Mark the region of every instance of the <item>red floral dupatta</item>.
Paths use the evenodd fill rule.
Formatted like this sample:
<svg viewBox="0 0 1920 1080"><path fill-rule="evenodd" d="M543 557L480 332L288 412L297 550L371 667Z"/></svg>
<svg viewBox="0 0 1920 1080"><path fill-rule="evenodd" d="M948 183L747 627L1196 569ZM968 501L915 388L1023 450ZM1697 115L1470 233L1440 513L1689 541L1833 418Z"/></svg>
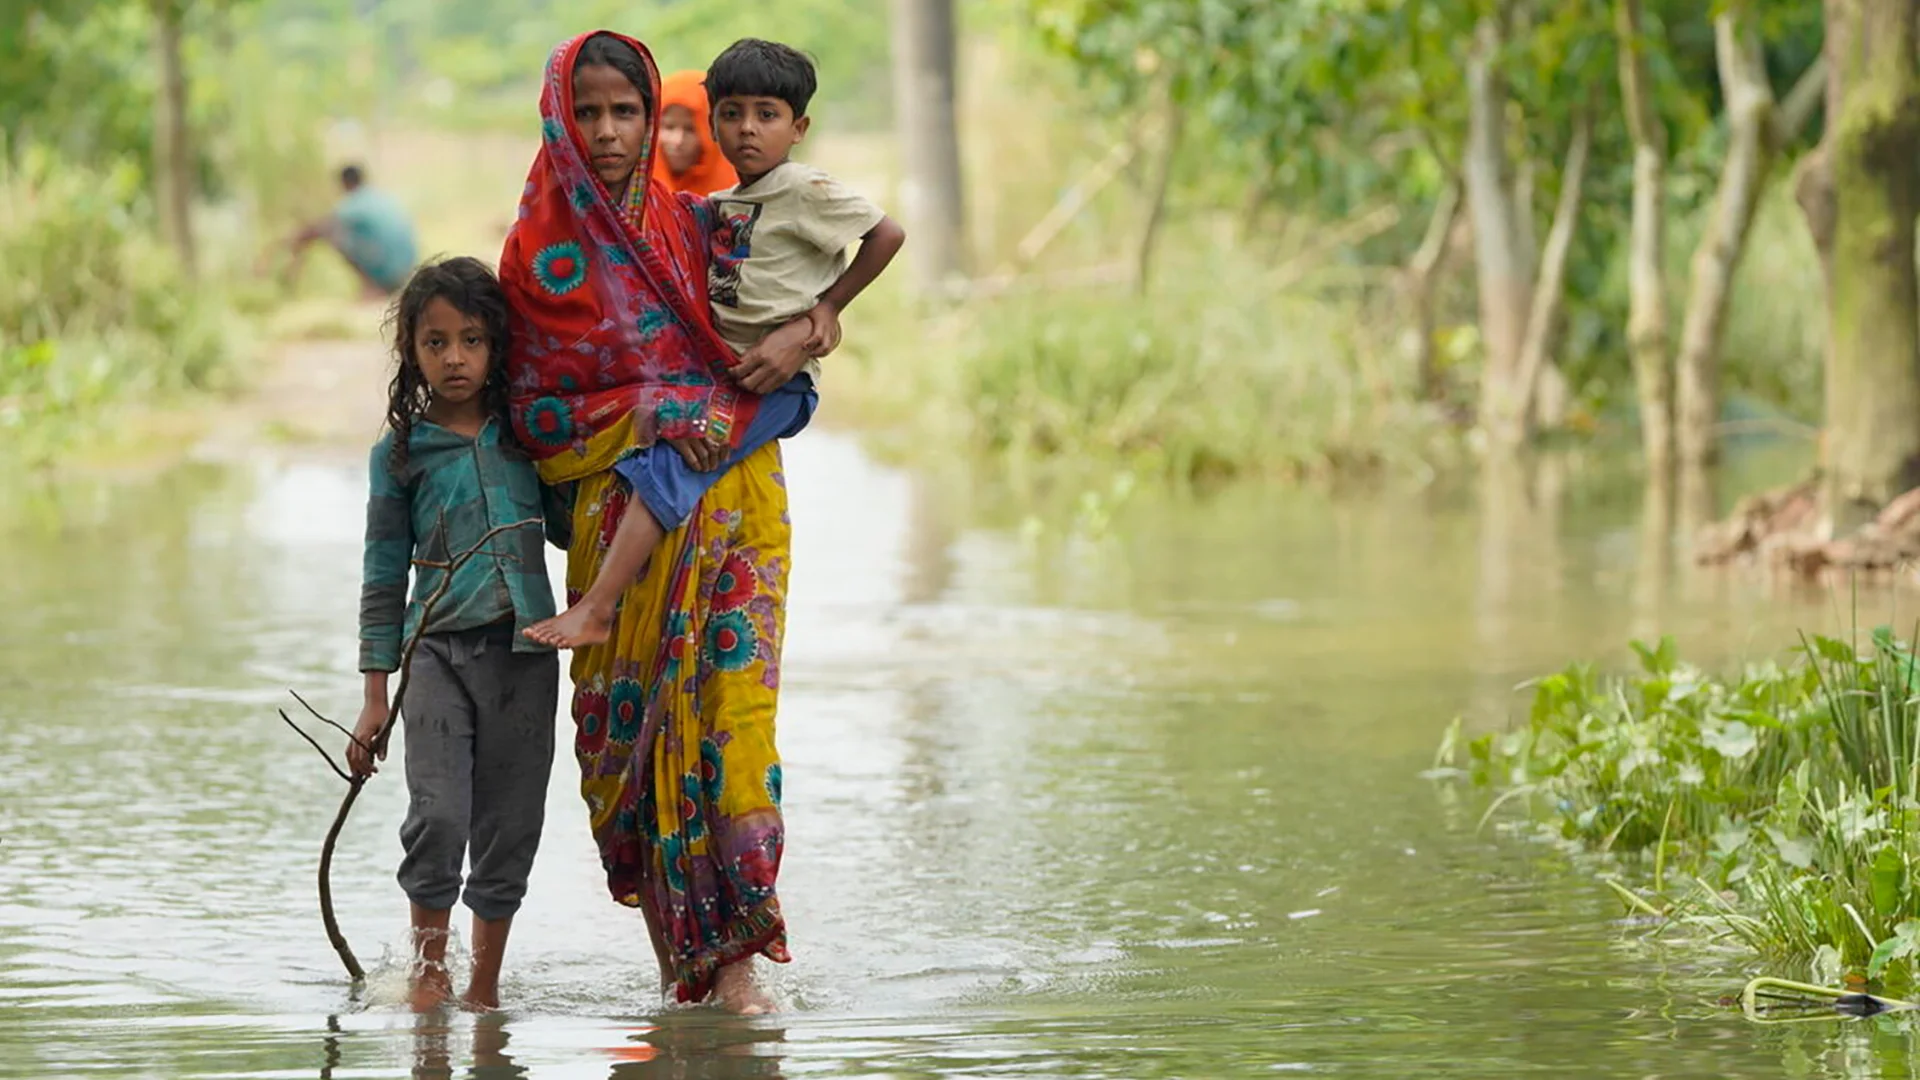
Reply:
<svg viewBox="0 0 1920 1080"><path fill-rule="evenodd" d="M760 399L737 388L726 372L736 358L711 327L707 286L710 223L699 221L692 206L649 178L659 128L661 93L659 73L649 50L630 37L608 34L636 49L651 81L651 140L636 167L624 205L617 205L589 166L587 148L573 117L572 75L577 54L594 32L580 35L556 49L549 58L540 104L543 138L502 255L499 274L515 317L508 366L515 433L549 483L562 483L606 470L623 455L660 439L708 434L731 445L749 424Z"/></svg>

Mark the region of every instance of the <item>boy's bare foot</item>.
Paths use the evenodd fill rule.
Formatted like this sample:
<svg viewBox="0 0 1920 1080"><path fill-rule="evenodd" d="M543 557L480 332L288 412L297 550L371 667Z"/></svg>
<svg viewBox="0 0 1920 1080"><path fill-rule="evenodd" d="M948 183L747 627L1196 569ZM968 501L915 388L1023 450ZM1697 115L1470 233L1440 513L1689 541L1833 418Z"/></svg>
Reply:
<svg viewBox="0 0 1920 1080"><path fill-rule="evenodd" d="M428 961L419 964L410 983L409 1000L412 1011L419 1013L432 1012L444 1006L452 996L452 988L449 975L444 965Z"/></svg>
<svg viewBox="0 0 1920 1080"><path fill-rule="evenodd" d="M477 1013L487 1013L499 1011L498 993L488 991L470 986L460 999L459 1006L465 1011Z"/></svg>
<svg viewBox="0 0 1920 1080"><path fill-rule="evenodd" d="M753 959L749 957L721 968L717 974L712 999L715 1004L736 1014L746 1016L763 1015L774 1011L774 1003L757 985L754 978Z"/></svg>
<svg viewBox="0 0 1920 1080"><path fill-rule="evenodd" d="M611 635L613 616L612 610L601 611L591 608L583 601L569 608L559 616L536 623L525 630L524 635L534 641L557 648L575 649L604 643Z"/></svg>

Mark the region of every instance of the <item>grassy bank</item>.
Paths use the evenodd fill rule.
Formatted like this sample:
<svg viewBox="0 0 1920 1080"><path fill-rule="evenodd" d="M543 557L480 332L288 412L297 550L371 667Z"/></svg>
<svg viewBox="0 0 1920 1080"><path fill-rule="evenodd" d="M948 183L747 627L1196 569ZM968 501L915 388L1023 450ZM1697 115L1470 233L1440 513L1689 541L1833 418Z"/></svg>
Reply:
<svg viewBox="0 0 1920 1080"><path fill-rule="evenodd" d="M998 457L1102 463L1150 476L1190 481L1229 477L1318 478L1382 472L1419 473L1457 458L1459 444L1436 409L1416 402L1407 373L1386 366L1354 322L1361 312L1265 285L1268 270L1244 250L1185 251L1169 261L1161 280L1145 297L1124 286L1034 291L986 301L943 315L919 318L896 297L849 315L845 352L829 362L829 409L844 410L863 426L886 427L946 449L960 443ZM1222 269L1239 284L1221 290Z"/></svg>
<svg viewBox="0 0 1920 1080"><path fill-rule="evenodd" d="M1859 644L1823 637L1804 639L1783 663L1758 664L1721 678L1679 660L1670 639L1654 650L1638 646L1640 671L1611 677L1582 664L1536 681L1528 720L1513 730L1464 742L1457 722L1440 750L1440 772L1499 794L1487 813L1602 858L1606 874L1625 904L1663 929L1740 943L1774 967L1832 982L1846 974L1902 989L1914 986L1920 952L1920 673L1912 644L1881 628Z"/></svg>

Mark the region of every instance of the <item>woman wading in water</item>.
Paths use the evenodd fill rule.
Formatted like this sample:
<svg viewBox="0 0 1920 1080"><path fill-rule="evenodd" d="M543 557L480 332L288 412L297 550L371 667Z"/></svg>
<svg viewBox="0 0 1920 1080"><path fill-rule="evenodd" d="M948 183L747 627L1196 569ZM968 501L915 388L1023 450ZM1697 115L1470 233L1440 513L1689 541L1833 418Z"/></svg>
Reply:
<svg viewBox="0 0 1920 1080"><path fill-rule="evenodd" d="M779 446L772 441L724 472L687 522L665 535L640 577L622 593L609 640L574 652L571 669L581 786L613 899L644 912L663 975L681 1001L705 1001L750 1014L771 1007L753 979L754 957L787 962L786 928L774 887L782 855L781 772L773 732L791 538ZM551 55L541 98L543 137L499 271L516 316L509 368L513 425L544 480L571 498L573 531L566 569L570 603L592 581L631 496L613 466L634 449L662 439L688 451L703 438L731 445L750 424L760 400L727 377L736 357L713 331L706 292L712 221L701 205L647 181L659 129L661 93L653 59L636 40L597 31L574 39ZM779 345L797 355L808 335L804 322Z"/></svg>

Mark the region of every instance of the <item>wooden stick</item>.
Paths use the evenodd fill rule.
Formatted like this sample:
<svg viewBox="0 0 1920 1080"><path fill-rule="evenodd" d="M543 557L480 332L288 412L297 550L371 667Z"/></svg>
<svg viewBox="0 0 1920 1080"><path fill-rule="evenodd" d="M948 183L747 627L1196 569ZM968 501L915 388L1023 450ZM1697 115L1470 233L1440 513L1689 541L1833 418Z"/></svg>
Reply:
<svg viewBox="0 0 1920 1080"><path fill-rule="evenodd" d="M371 748L361 741L356 734L342 725L321 714L296 691L289 689L290 694L317 719L344 734L355 744L370 750ZM291 725L291 720L282 712L282 717Z"/></svg>
<svg viewBox="0 0 1920 1080"><path fill-rule="evenodd" d="M386 721L371 743L370 749L375 757L384 752L399 717L410 675L411 662L429 623L432 612L450 589L454 574L468 559L482 553L487 544L501 533L529 526L542 526L542 519L534 518L492 528L473 546L455 556L445 564L445 578L423 604L419 623L404 645L399 668L400 674ZM318 873L318 885L322 919L327 936L354 983L364 982L365 973L340 929L333 905L330 872L337 841L349 814L368 778L370 774L348 778L348 788L323 843ZM441 519L440 535L445 536L444 514Z"/></svg>
<svg viewBox="0 0 1920 1080"><path fill-rule="evenodd" d="M291 720L283 710L277 710L281 718L294 732L311 745L329 766L331 770L343 780L352 783L352 776L339 766L329 753L322 747L320 743Z"/></svg>

